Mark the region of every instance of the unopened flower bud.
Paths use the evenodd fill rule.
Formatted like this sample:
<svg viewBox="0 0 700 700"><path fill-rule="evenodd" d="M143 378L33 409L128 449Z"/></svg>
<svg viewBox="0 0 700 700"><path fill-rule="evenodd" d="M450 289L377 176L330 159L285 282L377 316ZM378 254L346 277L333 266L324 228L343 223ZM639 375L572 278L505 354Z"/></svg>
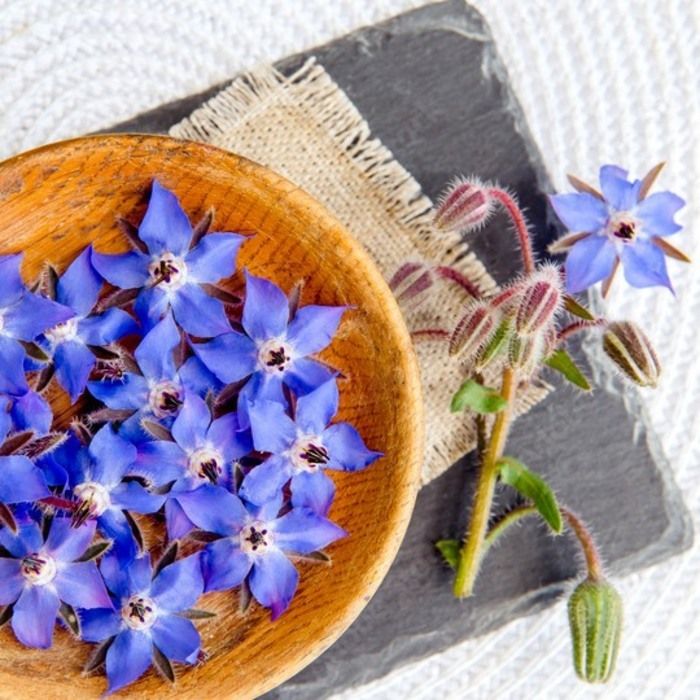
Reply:
<svg viewBox="0 0 700 700"><path fill-rule="evenodd" d="M574 591L569 600L568 609L573 651L573 660L576 673L581 679L591 683L606 683L613 673L618 652L623 619L623 607L620 595L610 583L604 580L594 580L589 578L583 581Z"/></svg>
<svg viewBox="0 0 700 700"><path fill-rule="evenodd" d="M605 352L623 374L642 387L653 387L657 385L661 370L661 367L653 347L650 341L637 325L627 321L609 323L603 336L603 348Z"/></svg>
<svg viewBox="0 0 700 700"><path fill-rule="evenodd" d="M495 330L499 314L487 304L482 302L474 302L468 306L466 312L459 321L450 338L449 349L450 356L460 354L468 357L472 356L487 343Z"/></svg>
<svg viewBox="0 0 700 700"><path fill-rule="evenodd" d="M503 319L479 354L475 369L479 371L483 370L505 351L508 345L508 341L512 334L512 320L507 317Z"/></svg>
<svg viewBox="0 0 700 700"><path fill-rule="evenodd" d="M523 370L527 374L532 373L543 355L544 339L542 334L528 335L521 335L514 332L509 340L508 351L508 358L510 366Z"/></svg>
<svg viewBox="0 0 700 700"><path fill-rule="evenodd" d="M560 307L562 299L561 278L558 268L552 265L545 265L523 281L520 302L516 317L516 330L522 334L530 334L542 329L551 322Z"/></svg>
<svg viewBox="0 0 700 700"><path fill-rule="evenodd" d="M459 178L447 188L441 197L435 216L435 223L438 228L448 231L470 232L485 224L491 214L493 207L493 200L484 184L475 179L467 180Z"/></svg>
<svg viewBox="0 0 700 700"><path fill-rule="evenodd" d="M409 303L416 305L424 300L425 294L434 284L434 277L430 268L422 262L407 262L400 267L395 273L389 282L389 285L399 303L405 304Z"/></svg>

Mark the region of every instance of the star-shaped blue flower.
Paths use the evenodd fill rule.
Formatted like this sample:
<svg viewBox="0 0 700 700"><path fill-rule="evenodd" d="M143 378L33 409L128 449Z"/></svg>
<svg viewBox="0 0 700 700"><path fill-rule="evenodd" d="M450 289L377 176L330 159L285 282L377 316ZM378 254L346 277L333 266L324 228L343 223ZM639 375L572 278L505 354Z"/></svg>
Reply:
<svg viewBox="0 0 700 700"><path fill-rule="evenodd" d="M44 648L51 647L54 627L61 601L78 608L104 608L112 603L96 565L91 561L78 561L93 540L96 523L88 522L72 528L70 518L58 517L53 520L45 542L38 524L31 521L20 523L16 535L6 528L0 529L0 543L10 555L0 558L0 605L14 605L12 616L12 628L18 640L26 646Z"/></svg>
<svg viewBox="0 0 700 700"><path fill-rule="evenodd" d="M332 370L308 356L327 348L336 330L346 307L309 305L299 309L291 320L288 299L279 287L267 280L246 273L246 294L242 317L243 334L235 331L221 335L206 343L192 345L195 354L218 379L226 384L248 379L240 394L239 404L242 420L246 418L247 405L250 401L261 398L286 403L283 391L284 383L298 395L305 395L333 377Z"/></svg>
<svg viewBox="0 0 700 700"><path fill-rule="evenodd" d="M369 450L354 427L344 422L328 425L338 410L338 391L335 379L331 379L312 392L299 398L296 403L295 420L290 419L281 403L262 400L255 401L249 408L250 425L255 450L271 453L267 460L250 471L245 477L239 491L241 497L253 503L262 504L277 496L286 483L290 482L293 506L307 506L323 516L327 513L334 495L334 483L324 472L325 469L356 471L366 467L380 457L381 453Z"/></svg>
<svg viewBox="0 0 700 700"><path fill-rule="evenodd" d="M295 508L280 517L281 497L260 506L242 503L234 494L228 494L228 501L211 514L211 521L206 529L222 537L208 545L202 555L202 567L205 583L205 591L223 591L239 585L247 578L253 597L263 606L271 609L272 620L278 618L288 607L294 595L298 582L298 572L286 554L306 555L321 549L346 535L344 530L330 521L306 508Z"/></svg>
<svg viewBox="0 0 700 700"><path fill-rule="evenodd" d="M627 282L634 287L664 286L672 290L663 253L671 247L662 239L679 231L682 227L674 221L674 215L686 204L679 196L667 191L646 196L647 184L642 180L630 181L626 170L614 165L605 165L600 170L601 195L590 187L576 193L550 196L550 200L558 216L572 233L583 234L571 247L565 265L567 290L571 293L579 292L612 275L618 263L622 263Z"/></svg>
<svg viewBox="0 0 700 700"><path fill-rule="evenodd" d="M56 302L72 310L75 315L67 321L46 331L44 335L44 344L52 357L58 382L69 394L72 402L76 401L85 388L96 359L91 347L102 347L114 342L127 335L138 332L138 326L128 313L120 309L111 308L102 313L91 315L103 283L102 277L98 274L91 263L92 247L88 246L74 261L58 280L56 287Z"/></svg>
<svg viewBox="0 0 700 700"><path fill-rule="evenodd" d="M72 310L27 290L21 277L20 268L22 260L22 254L0 256L0 392L17 396L25 394L29 389L26 379L24 366L27 355L21 341L32 342L47 329L67 321L75 314Z"/></svg>
<svg viewBox="0 0 700 700"><path fill-rule="evenodd" d="M181 615L193 606L203 591L203 584L199 554L176 561L165 567L154 577L149 556L144 556L130 561L110 555L103 559L100 568L105 581L116 602L114 607L81 612L81 638L89 642L100 642L114 637L107 651L105 660L109 694L114 692L138 679L151 665L155 646L167 659L192 665L198 658L201 642L199 634L192 622Z"/></svg>
<svg viewBox="0 0 700 700"><path fill-rule="evenodd" d="M92 260L96 269L108 282L121 289L140 289L134 308L146 329L152 327L171 309L178 324L189 334L199 337L212 337L231 330L223 303L207 294L201 285L215 282L232 275L235 269L235 256L245 237L237 234L214 232L206 234L199 243L192 247L193 229L176 196L154 180L148 208L138 229L138 235L145 249L117 255L93 253Z"/></svg>

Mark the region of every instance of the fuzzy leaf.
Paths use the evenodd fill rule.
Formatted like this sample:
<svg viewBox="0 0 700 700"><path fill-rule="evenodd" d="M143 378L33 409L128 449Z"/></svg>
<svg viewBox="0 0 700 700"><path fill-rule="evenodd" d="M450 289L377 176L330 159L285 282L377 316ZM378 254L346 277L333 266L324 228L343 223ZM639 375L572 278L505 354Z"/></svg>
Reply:
<svg viewBox="0 0 700 700"><path fill-rule="evenodd" d="M468 408L480 414L497 413L505 409L507 405L507 402L496 389L486 387L474 380L470 379L463 384L453 397L451 405L451 411L455 413L462 411Z"/></svg>
<svg viewBox="0 0 700 700"><path fill-rule="evenodd" d="M595 320L596 318L588 309L581 304L571 295L564 295L564 308L571 314L585 320Z"/></svg>
<svg viewBox="0 0 700 700"><path fill-rule="evenodd" d="M481 370L488 366L491 362L503 352L507 346L507 342L510 338L512 331L510 319L504 319L500 324L491 338L482 351L477 361L476 366L477 370Z"/></svg>
<svg viewBox="0 0 700 700"><path fill-rule="evenodd" d="M239 306L242 301L241 297L230 292L216 285L206 283L201 285L208 295L213 297L219 300L226 305L233 306Z"/></svg>
<svg viewBox="0 0 700 700"><path fill-rule="evenodd" d="M23 446L32 440L34 436L34 432L32 430L15 433L6 439L0 446L0 456L5 456L14 454Z"/></svg>
<svg viewBox="0 0 700 700"><path fill-rule="evenodd" d="M154 438L157 440L173 442L174 439L169 429L161 424L150 420L145 419L141 421L141 427Z"/></svg>
<svg viewBox="0 0 700 700"><path fill-rule="evenodd" d="M59 614L61 618L66 624L71 632L78 638L80 635L80 626L79 619L73 607L64 602L62 602L59 609Z"/></svg>
<svg viewBox="0 0 700 700"><path fill-rule="evenodd" d="M171 664L169 660L158 648L154 643L152 650L152 658L154 667L160 675L171 683L175 683L175 675Z"/></svg>
<svg viewBox="0 0 700 700"><path fill-rule="evenodd" d="M90 546L81 557L75 561L82 562L91 561L97 558L107 551L111 546L112 542L109 540L103 540L95 543Z"/></svg>
<svg viewBox="0 0 700 700"><path fill-rule="evenodd" d="M457 569L459 561L460 545L459 541L455 539L447 539L445 540L441 540L435 543L435 546L442 556L445 563L450 566L453 570Z"/></svg>
<svg viewBox="0 0 700 700"><path fill-rule="evenodd" d="M40 346L33 342L19 341L24 348L27 355L33 359L43 363L50 361L50 357Z"/></svg>
<svg viewBox="0 0 700 700"><path fill-rule="evenodd" d="M36 459L51 452L65 442L67 438L67 434L63 432L52 432L40 437L36 438L25 444L17 452L17 454L24 455L32 459Z"/></svg>
<svg viewBox="0 0 700 700"><path fill-rule="evenodd" d="M112 349L108 346L104 346L88 345L88 347L95 357L101 360L107 361L111 361L120 359L122 355L118 349Z"/></svg>
<svg viewBox="0 0 700 700"><path fill-rule="evenodd" d="M502 457L498 463L499 473L502 481L515 489L526 498L532 501L542 517L556 534L562 533L563 522L555 494L543 478L531 471L519 461L511 457Z"/></svg>
<svg viewBox="0 0 700 700"><path fill-rule="evenodd" d="M562 349L556 349L545 361L546 365L562 374L568 381L585 391L591 391L590 384L585 376L568 353Z"/></svg>

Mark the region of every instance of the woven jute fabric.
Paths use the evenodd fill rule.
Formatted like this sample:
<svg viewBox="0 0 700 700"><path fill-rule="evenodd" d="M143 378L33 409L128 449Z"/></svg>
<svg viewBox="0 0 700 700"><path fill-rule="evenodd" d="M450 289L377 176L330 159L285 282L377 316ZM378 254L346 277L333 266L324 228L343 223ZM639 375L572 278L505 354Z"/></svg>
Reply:
<svg viewBox="0 0 700 700"><path fill-rule="evenodd" d="M433 207L414 179L371 132L364 118L321 66L311 60L289 77L267 66L241 77L171 130L171 136L201 141L235 152L275 170L306 190L335 215L368 251L388 281L405 262L423 263L431 267L448 265L461 271L486 294L497 287L483 266L459 235L437 232L432 225ZM450 399L468 369L449 356L444 339L416 335L415 346L421 370L426 417L426 453L422 476L423 484L436 477L475 445L475 425L467 416L450 412ZM435 277L428 294L408 299L402 307L410 332L431 328L451 329L470 296L454 282ZM543 390L531 390L517 409L522 411L542 394Z"/></svg>

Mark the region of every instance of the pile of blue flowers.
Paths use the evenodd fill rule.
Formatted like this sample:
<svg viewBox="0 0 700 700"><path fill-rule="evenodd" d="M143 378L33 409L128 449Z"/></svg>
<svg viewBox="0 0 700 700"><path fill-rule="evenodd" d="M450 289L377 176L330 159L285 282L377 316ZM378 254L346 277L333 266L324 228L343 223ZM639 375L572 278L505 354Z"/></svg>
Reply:
<svg viewBox="0 0 700 700"><path fill-rule="evenodd" d="M194 228L173 193L154 181L147 210L139 226L121 222L133 251L118 255L102 254L88 246L61 275L49 266L37 285L29 290L20 275L21 254L0 257L0 461L0 620L11 625L18 642L31 647L50 648L56 622L87 642L99 643L87 669L105 668L110 693L134 681L152 665L169 680L175 679L171 662L193 664L201 657L200 635L192 621L208 615L194 607L202 594L241 587L276 618L289 607L300 576L290 557L309 556L324 559L323 549L346 534L327 517L336 490L326 470L356 471L369 465L381 455L368 449L353 426L333 421L338 409L337 372L313 356L330 344L346 308L312 305L300 306L271 281L246 273L243 300L216 285L234 274L236 254L246 238L236 233L208 232L209 218ZM43 393L54 380L83 412L66 432L52 430L53 412ZM156 563L144 546L139 523L145 515L163 523L164 540L151 548L164 553ZM179 556L178 544L187 538L189 556Z"/></svg>

